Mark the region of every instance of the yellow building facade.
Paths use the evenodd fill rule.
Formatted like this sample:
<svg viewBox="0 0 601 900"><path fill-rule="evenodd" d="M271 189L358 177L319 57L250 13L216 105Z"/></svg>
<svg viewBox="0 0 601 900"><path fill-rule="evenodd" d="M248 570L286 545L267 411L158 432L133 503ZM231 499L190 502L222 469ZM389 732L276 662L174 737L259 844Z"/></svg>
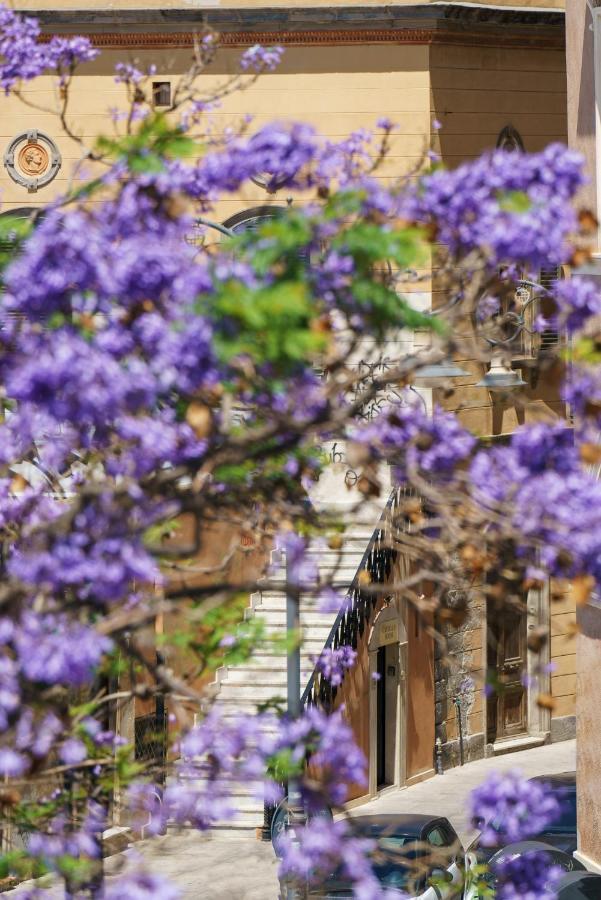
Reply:
<svg viewBox="0 0 601 900"><path fill-rule="evenodd" d="M52 77L40 78L23 89L25 104L14 98L0 98L0 147L10 156L11 143L32 134L47 136L60 154L60 167L52 181L34 191L14 180L9 164L0 169L1 212L46 204L65 192L85 150L99 133L114 133L114 110L125 110L125 88L113 79L117 62L132 62L142 69L156 68L152 81L173 87L191 63L194 35L206 22L222 34L216 60L199 79L207 96L237 71L241 51L256 43L285 46L284 60L275 72L262 75L248 90L226 97L207 119L216 133L239 127L248 115L256 127L273 120L303 120L329 139L342 139L358 129L373 128L381 115L394 121L391 153L377 175L385 180L414 172L423 164L424 152L432 143L446 165L453 166L496 146L508 128L528 151L539 151L552 141L567 140L565 50L563 0L501 0L495 3L381 2L374 0L302 0L270 0L268 9L258 0L134 0L101 3L96 0L19 0L18 9L40 13L45 33L85 33L103 51L96 61L82 67L73 83L67 117L69 128L83 143L64 134L52 110L60 100ZM550 627L549 659L557 665L543 688L554 697L553 710L537 708L534 691L525 686L518 720L491 731L492 709L480 688L498 661L492 659L491 625L485 609L473 609L466 625L448 634L455 665L452 677L433 659L426 675L417 666L428 745L406 769L414 778L432 773L434 748L430 736L440 738L447 764L458 760L458 720L453 699L462 684L462 728L466 758L572 736L574 729L575 651L573 632L573 604L566 594L555 588L527 599L528 613L520 628L518 651L525 671L535 665L526 646L527 627ZM480 436L509 434L521 421L565 414L554 388L544 383L528 385L517 404L498 404L487 389L475 386L484 372L471 360L459 361L470 373L450 397L433 397L458 412L463 422ZM241 212L303 200L287 191L270 194L249 180L237 196L221 201L213 215L225 223ZM368 754L369 709L359 695L354 716ZM419 286L425 307L436 302L436 271L431 283ZM35 173L35 159L23 162Z"/></svg>

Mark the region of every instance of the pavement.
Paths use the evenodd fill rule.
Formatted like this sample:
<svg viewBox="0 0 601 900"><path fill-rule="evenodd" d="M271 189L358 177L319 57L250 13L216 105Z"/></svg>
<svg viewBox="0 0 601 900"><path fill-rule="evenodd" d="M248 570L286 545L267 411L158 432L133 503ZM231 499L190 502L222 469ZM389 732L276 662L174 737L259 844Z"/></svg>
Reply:
<svg viewBox="0 0 601 900"><path fill-rule="evenodd" d="M171 880L180 889L182 900L278 900L277 864L271 845L253 839L221 836L209 836L187 833L175 834L138 843L131 849L108 860L108 871L115 873L125 867L137 865L137 860L144 863L146 868ZM353 809L351 815L410 812L421 812L447 816L466 846L474 834L468 819L467 799L468 793L494 771L518 770L527 777L576 770L576 748L574 740L469 763L406 789L392 789L384 792L378 798ZM64 895L51 889L48 893L48 899ZM18 897L19 889L13 893Z"/></svg>

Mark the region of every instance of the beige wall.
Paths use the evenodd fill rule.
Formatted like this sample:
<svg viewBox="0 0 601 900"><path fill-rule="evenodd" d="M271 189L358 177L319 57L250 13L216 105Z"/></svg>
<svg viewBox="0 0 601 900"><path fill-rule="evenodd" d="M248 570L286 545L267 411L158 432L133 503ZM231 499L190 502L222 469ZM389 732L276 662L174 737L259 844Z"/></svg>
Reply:
<svg viewBox="0 0 601 900"><path fill-rule="evenodd" d="M584 154L589 182L582 191L582 203L595 211L597 206L596 136L595 109L594 46L593 18L587 0L570 0L566 15L566 35L568 102L568 126L570 146Z"/></svg>
<svg viewBox="0 0 601 900"><path fill-rule="evenodd" d="M385 114L398 123L394 134L391 154L379 177L399 176L416 165L425 147L430 125L428 60L428 46L343 46L288 47L283 63L275 73L265 75L248 91L230 96L209 118L217 133L227 127L240 125L245 114L251 114L257 127L275 119L300 120L311 123L328 138L339 140L358 128L373 127L378 116ZM89 144L99 132L111 133L115 130L109 114L110 107L124 107L124 87L114 83L114 65L121 60L134 60L142 67L157 65L156 80L177 80L190 62L191 49L129 51L105 50L97 61L82 68L73 85L69 120L73 130ZM0 96L0 148L4 149L14 135L33 127L48 133L57 142L63 157L63 168L52 184L33 195L11 181L4 168L0 167L0 186L3 208L43 204L65 190L74 164L81 158L82 148L74 141L63 135L56 117L49 113L26 107L16 98ZM219 207L218 216L224 220L244 207L270 202L286 203L287 192L270 196L250 182L243 186L238 197L225 200ZM241 51L222 49L216 63L202 79L202 87L208 94L236 70ZM39 78L23 92L26 100L49 109L57 107L52 78Z"/></svg>
<svg viewBox="0 0 601 900"><path fill-rule="evenodd" d="M569 587L556 584L552 588L550 613L551 631L551 661L556 667L551 676L551 691L555 704L551 716L556 719L576 715L576 605L570 591Z"/></svg>

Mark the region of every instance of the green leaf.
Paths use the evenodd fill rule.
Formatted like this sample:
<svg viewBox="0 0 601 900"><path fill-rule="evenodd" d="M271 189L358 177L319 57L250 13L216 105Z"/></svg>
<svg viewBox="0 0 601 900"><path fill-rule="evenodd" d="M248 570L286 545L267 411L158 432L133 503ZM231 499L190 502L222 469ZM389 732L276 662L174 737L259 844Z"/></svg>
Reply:
<svg viewBox="0 0 601 900"><path fill-rule="evenodd" d="M532 202L529 196L525 192L519 191L506 192L498 196L500 208L504 211L517 214L523 214L529 211L532 207Z"/></svg>

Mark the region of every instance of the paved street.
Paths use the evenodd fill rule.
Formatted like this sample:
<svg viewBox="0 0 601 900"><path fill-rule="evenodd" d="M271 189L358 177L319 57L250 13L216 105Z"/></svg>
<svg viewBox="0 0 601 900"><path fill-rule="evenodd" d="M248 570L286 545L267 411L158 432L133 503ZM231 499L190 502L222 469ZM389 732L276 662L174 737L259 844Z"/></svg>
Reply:
<svg viewBox="0 0 601 900"><path fill-rule="evenodd" d="M354 810L353 814L416 812L433 813L448 816L464 844L470 840L474 833L470 826L466 798L470 791L486 778L491 772L517 769L527 777L543 774L551 774L576 770L576 741L569 741L493 758L480 760L463 767L458 767L403 791L391 791L385 793L377 799Z"/></svg>
<svg viewBox="0 0 601 900"><path fill-rule="evenodd" d="M277 866L271 846L251 839L209 838L193 835L171 835L164 838L138 843L133 850L109 860L112 871L132 862L138 854L142 855L152 870L173 880L180 887L184 900L277 900ZM387 792L376 800L353 810L353 815L394 812L430 812L448 816L464 841L468 841L472 833L467 817L467 793L493 771L518 769L528 777L574 770L576 763L575 740L476 762L453 770L405 790Z"/></svg>

